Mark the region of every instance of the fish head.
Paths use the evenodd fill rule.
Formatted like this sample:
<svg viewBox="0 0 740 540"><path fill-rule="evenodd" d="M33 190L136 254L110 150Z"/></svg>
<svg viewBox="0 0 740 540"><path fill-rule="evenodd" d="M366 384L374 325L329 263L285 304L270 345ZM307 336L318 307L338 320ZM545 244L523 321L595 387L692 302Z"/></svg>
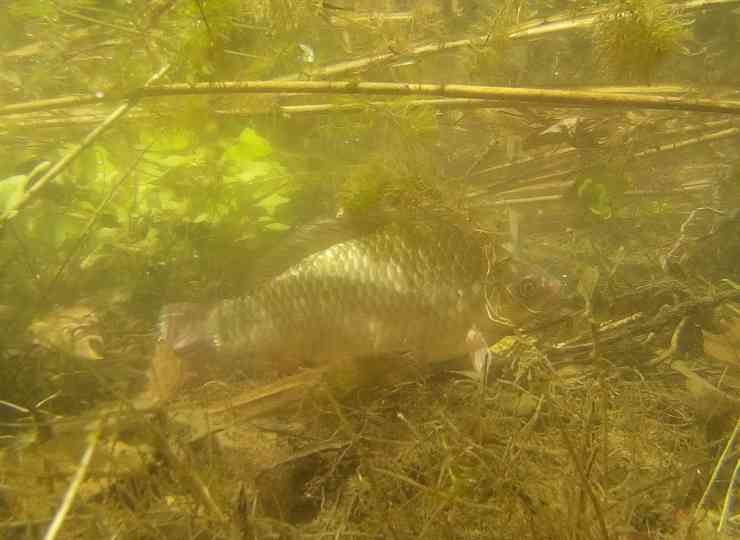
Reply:
<svg viewBox="0 0 740 540"><path fill-rule="evenodd" d="M572 292L566 275L557 275L534 263L518 257L511 257L496 263L492 269L492 275L489 279L487 299L487 309L489 317L518 328L527 325L540 323L560 317L565 310L574 306L576 295Z"/></svg>
<svg viewBox="0 0 740 540"><path fill-rule="evenodd" d="M73 306L56 309L42 318L34 320L28 328L34 342L49 350L57 350L79 359L96 361L102 359L103 339L99 333L99 320L94 310L88 306L82 304Z"/></svg>

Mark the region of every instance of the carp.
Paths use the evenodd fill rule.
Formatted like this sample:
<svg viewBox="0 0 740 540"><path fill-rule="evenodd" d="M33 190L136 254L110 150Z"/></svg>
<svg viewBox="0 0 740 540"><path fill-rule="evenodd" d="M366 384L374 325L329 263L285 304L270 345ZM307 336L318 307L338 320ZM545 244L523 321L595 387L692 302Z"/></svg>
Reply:
<svg viewBox="0 0 740 540"><path fill-rule="evenodd" d="M366 234L321 248L263 283L246 296L224 300L209 306L181 303L164 306L159 319L159 339L189 367L218 358L236 358L252 367L293 369L297 366L321 366L346 359L398 354L399 359L411 353L416 361L431 363L488 349L486 344L511 333L512 329L543 316L562 298L563 284L540 267L508 254L495 253L488 235L451 225L389 224ZM482 368L479 354L476 368Z"/></svg>

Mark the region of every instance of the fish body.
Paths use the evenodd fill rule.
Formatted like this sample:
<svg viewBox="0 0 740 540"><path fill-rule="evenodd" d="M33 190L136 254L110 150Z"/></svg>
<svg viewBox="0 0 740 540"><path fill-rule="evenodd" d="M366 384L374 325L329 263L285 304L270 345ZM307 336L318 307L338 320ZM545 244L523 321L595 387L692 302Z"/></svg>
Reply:
<svg viewBox="0 0 740 540"><path fill-rule="evenodd" d="M275 366L322 365L338 360L408 352L423 363L444 360L480 349L482 341L474 336L495 340L536 315L560 295L560 283L535 266L510 258L494 260L490 246L480 233L472 233L453 226L412 226L390 225L367 235L338 243L312 254L260 286L247 296L222 301L207 309L193 304L174 304L165 308L160 319L160 336L179 356L218 355L243 358L247 361Z"/></svg>

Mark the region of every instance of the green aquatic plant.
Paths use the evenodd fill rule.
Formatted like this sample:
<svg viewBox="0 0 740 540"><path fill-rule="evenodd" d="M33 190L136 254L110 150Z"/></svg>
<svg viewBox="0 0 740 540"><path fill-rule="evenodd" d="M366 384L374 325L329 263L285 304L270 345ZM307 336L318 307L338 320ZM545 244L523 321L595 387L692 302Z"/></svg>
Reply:
<svg viewBox="0 0 740 540"><path fill-rule="evenodd" d="M679 52L684 41L689 37L688 30L689 21L675 6L663 0L620 0L611 4L599 18L593 32L594 50L599 69L603 72L625 82L649 82L655 75L662 62L671 55Z"/></svg>
<svg viewBox="0 0 740 540"><path fill-rule="evenodd" d="M352 175L343 182L338 195L338 201L341 208L350 215L362 215L377 207L381 202L389 183L387 176L379 165L372 163L368 165L357 167Z"/></svg>
<svg viewBox="0 0 740 540"><path fill-rule="evenodd" d="M105 282L134 288L151 265L167 265L179 275L177 268L194 270L193 260L219 260L235 244L243 245L250 235L257 236L265 232L285 229L291 213L276 214L291 198L297 186L289 172L276 157L272 145L253 128L244 128L237 134L206 141L194 130L179 127L141 128L136 147L142 158L132 170L116 152L115 145L94 144L23 211L13 216L12 229L2 238L3 254L0 258L6 284L12 284L15 299L32 298L51 283L68 281L65 294L75 294ZM30 183L28 175L15 175L0 180L0 215L11 214Z"/></svg>
<svg viewBox="0 0 740 540"><path fill-rule="evenodd" d="M478 22L474 26L476 33L487 36L479 45L471 47L465 54L465 60L467 71L477 80L503 82L513 80L520 76L526 64L526 50L516 46L509 38L510 31L526 19L530 11L527 3L520 0L507 0L503 2L498 2L487 8L480 7L482 13L478 18Z"/></svg>
<svg viewBox="0 0 740 540"><path fill-rule="evenodd" d="M591 215L599 219L606 220L610 219L618 209L624 193L630 185L630 181L623 171L615 170L606 166L596 166L587 170L576 179L575 192L582 207Z"/></svg>

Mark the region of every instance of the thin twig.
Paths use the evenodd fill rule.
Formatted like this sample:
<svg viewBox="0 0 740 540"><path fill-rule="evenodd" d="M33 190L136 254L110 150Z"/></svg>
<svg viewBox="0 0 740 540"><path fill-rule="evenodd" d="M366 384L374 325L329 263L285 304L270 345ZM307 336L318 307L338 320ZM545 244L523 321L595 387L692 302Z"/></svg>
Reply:
<svg viewBox="0 0 740 540"><path fill-rule="evenodd" d="M718 460L705 490L695 510L695 516L697 516L700 510L704 507L709 496L712 490L716 485L719 474L723 466L733 452L733 448L735 444L740 436L740 416L737 421L734 429L723 451ZM734 488L730 485L730 491Z"/></svg>
<svg viewBox="0 0 740 540"><path fill-rule="evenodd" d="M62 503L47 530L43 540L54 540L59 532L64 521L74 501L88 469L90 465L93 455L98 443L104 422L100 421L83 455L75 475L66 492Z"/></svg>
<svg viewBox="0 0 740 540"><path fill-rule="evenodd" d="M545 164L548 160L552 161L553 157L574 157L578 150L574 148L569 148L545 156L530 158L498 165L477 172L472 176L478 176L489 174L498 178L495 182L479 187L465 196L472 199L487 194L513 194L525 187L545 182L551 182L573 176L588 169L593 165L565 169L535 177L519 177L502 181L498 179L502 177L506 170L517 166ZM703 144L740 136L740 128L735 127L705 134L700 136L639 151L632 155L632 160L651 157L657 154L684 149L689 146ZM626 191L624 196L667 195L676 195L703 189L702 187L687 187L677 190L668 190L648 192L643 190ZM507 201L496 200L491 204L495 205L516 204L519 199L511 199ZM571 187L575 181L562 181L561 187L565 189ZM552 195L542 200L557 200L560 196Z"/></svg>
<svg viewBox="0 0 740 540"><path fill-rule="evenodd" d="M733 506L735 494L734 492L736 488L740 483L740 459L737 459L729 482L729 486L726 492L720 515L719 523L717 529L718 532L722 532L727 526Z"/></svg>
<svg viewBox="0 0 740 540"><path fill-rule="evenodd" d="M43 303L54 289L65 270L91 232L92 228L97 221L100 215L113 198L118 190L132 175L138 164L148 149L148 147L140 152L129 169L113 187L105 199L99 205L72 247L64 261L60 265L39 301L39 303Z"/></svg>
<svg viewBox="0 0 740 540"><path fill-rule="evenodd" d="M477 510L492 511L498 511L495 506L477 503L468 500L458 496L448 494L429 487L403 475L384 469L373 466L372 470L383 475L387 476L408 484L422 491L424 491L446 499L454 501Z"/></svg>
<svg viewBox="0 0 740 540"><path fill-rule="evenodd" d="M154 436L157 443L157 447L160 452L167 463L175 472L179 476L181 480L187 484L192 494L219 522L226 523L230 522L228 516L223 512L214 499L208 487L195 469L190 467L179 458L162 431L158 426L153 426L151 432Z"/></svg>
<svg viewBox="0 0 740 540"><path fill-rule="evenodd" d="M573 462L580 481L584 489L592 504L597 517L603 540L609 540L609 536L608 531L600 503L593 491L587 477L582 464L575 451L571 441L565 430L561 428L561 433L568 452Z"/></svg>
<svg viewBox="0 0 740 540"><path fill-rule="evenodd" d="M613 503L606 508L604 512L610 512L619 508L625 502L663 486L673 481L678 480L687 475L695 472L698 468L713 464L716 460L710 459L695 462L685 467L678 472L649 483L625 495L622 500ZM740 450L728 454L727 458L739 457Z"/></svg>
<svg viewBox="0 0 740 540"><path fill-rule="evenodd" d="M90 17L77 13L63 9L57 5L57 10L63 15L80 20L84 22L109 28L121 32L139 36L144 33L139 30L101 20Z"/></svg>
<svg viewBox="0 0 740 540"><path fill-rule="evenodd" d="M318 67L308 70L307 74L313 79L331 77L346 73L353 73L384 64L403 58L423 57L459 49L485 46L490 43L490 35L486 34L471 38L449 41L441 43L417 45L411 47L399 54L393 51L368 57L346 61ZM528 21L509 30L505 37L512 41L538 39L545 35L587 28L595 24L603 10L595 10L585 15L574 17L567 16L542 18ZM675 6L684 11L692 11L735 4L740 0L696 0ZM305 76L306 71L286 75L277 79L287 81L300 79Z"/></svg>
<svg viewBox="0 0 740 540"><path fill-rule="evenodd" d="M634 158L646 157L658 153L679 149L691 145L714 141L727 138L735 137L740 135L740 128L735 127L707 134L673 143L670 143L647 149L634 154Z"/></svg>
<svg viewBox="0 0 740 540"><path fill-rule="evenodd" d="M121 105L102 123L88 134L79 145L68 153L48 170L42 177L29 188L22 195L4 214L0 215L0 233L6 222L16 216L19 210L23 208L27 203L53 179L66 169L69 165L107 129L136 104L141 96L135 92L125 103ZM150 78L145 84L144 88L161 77L168 70L169 66L165 66Z"/></svg>
<svg viewBox="0 0 740 540"><path fill-rule="evenodd" d="M214 44L215 42L214 36L204 10L201 0L194 0L195 3L199 11L199 13L203 22L210 40L211 44Z"/></svg>

